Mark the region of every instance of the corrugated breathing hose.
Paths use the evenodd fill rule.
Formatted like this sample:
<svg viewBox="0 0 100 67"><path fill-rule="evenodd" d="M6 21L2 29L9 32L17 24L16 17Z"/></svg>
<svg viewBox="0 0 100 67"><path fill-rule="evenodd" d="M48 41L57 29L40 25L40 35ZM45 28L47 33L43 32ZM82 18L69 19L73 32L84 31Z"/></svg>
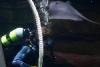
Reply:
<svg viewBox="0 0 100 67"><path fill-rule="evenodd" d="M39 14L33 1L32 0L28 0L28 2L32 10L32 12L35 18L36 22L37 29L39 42L39 54L38 63L38 67L42 67L43 61L44 48L43 41L42 29L40 19Z"/></svg>

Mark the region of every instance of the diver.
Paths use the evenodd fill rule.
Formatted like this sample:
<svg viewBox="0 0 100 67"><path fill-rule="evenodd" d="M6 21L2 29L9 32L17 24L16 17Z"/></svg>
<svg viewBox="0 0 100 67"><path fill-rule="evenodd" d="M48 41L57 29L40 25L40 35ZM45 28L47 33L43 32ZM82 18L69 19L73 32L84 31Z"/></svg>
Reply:
<svg viewBox="0 0 100 67"><path fill-rule="evenodd" d="M32 40L32 36L34 38L32 33L33 32L29 31L29 29L25 32L28 32L26 34L28 33L29 36L30 37L25 39L25 43L22 48L17 54L14 58L12 62L12 64L16 66L17 67L34 67L32 66L31 66L28 64L24 62L23 61L23 60L27 54L29 54L31 51L34 55L35 57L36 53L36 51L38 55L37 49L38 51L38 46L34 43L36 42ZM36 61L35 59L34 61ZM26 35L26 36L27 36L28 35Z"/></svg>
<svg viewBox="0 0 100 67"><path fill-rule="evenodd" d="M20 41L22 38L24 41L24 42L21 49L20 48L20 52L19 50L18 52L14 58L12 62L13 65L17 67L35 67L37 63L36 64L38 57L38 47L37 43L38 39L37 41L36 31L31 30L33 29L27 28L17 28L15 29L9 33L1 37L1 39L0 39L3 46L10 46L8 45L17 41ZM45 27L42 27L43 32L44 36L44 42L46 45L46 47L53 48L51 47L52 41L50 37L49 39L50 31L50 30ZM27 57L29 53L32 53L32 58L35 58L33 62L32 60L33 64L31 65L24 62L25 57Z"/></svg>
<svg viewBox="0 0 100 67"><path fill-rule="evenodd" d="M37 49L38 51L38 45L37 47L35 40L36 42L34 35L36 35L32 32L34 31L32 31L28 28L17 28L15 29L9 33L3 36L2 36L0 40L1 40L1 44L6 47L6 46L10 46L8 45L18 41L23 40L24 42L22 48L17 54L14 58L12 62L12 64L18 67L31 67L31 66L23 62L23 60L28 53L33 52L36 56L35 52L37 51L37 53L38 53Z"/></svg>

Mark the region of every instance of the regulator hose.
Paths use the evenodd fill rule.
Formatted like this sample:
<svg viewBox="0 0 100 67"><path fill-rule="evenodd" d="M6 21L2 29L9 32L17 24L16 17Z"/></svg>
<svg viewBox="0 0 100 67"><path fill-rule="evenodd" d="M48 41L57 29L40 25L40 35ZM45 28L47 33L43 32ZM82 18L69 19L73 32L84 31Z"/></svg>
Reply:
<svg viewBox="0 0 100 67"><path fill-rule="evenodd" d="M28 0L28 2L32 10L33 16L35 17L37 29L38 36L39 42L39 54L38 63L38 67L42 67L43 61L44 48L43 40L42 29L40 19L39 14L33 1L32 0Z"/></svg>

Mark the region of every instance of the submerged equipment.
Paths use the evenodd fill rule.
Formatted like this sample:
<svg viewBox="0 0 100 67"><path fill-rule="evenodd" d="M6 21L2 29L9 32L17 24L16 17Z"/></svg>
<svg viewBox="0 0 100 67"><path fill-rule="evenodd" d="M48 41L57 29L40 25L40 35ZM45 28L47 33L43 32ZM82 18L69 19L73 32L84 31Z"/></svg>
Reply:
<svg viewBox="0 0 100 67"><path fill-rule="evenodd" d="M32 0L28 0L28 2L32 10L33 15L35 18L37 29L38 36L39 46L39 54L38 63L38 67L42 67L43 61L44 47L43 42L43 38L41 24L40 17L37 9L33 1ZM22 37L23 39L24 33L24 29L22 28L18 28L14 30L7 34L3 36L2 36L0 40L2 45L5 46L9 45L11 42L14 42L21 39ZM48 17L47 16L48 16L47 11L45 14L45 11L44 11L46 7L43 7L48 4L43 3L46 1L44 0L39 0L41 1L38 0L39 8L40 8L42 13L44 12L43 16L44 16L46 17L43 17L43 23L45 20L45 26L47 22L48 24ZM46 13L47 15L45 15ZM47 0L47 1L48 1L49 0Z"/></svg>
<svg viewBox="0 0 100 67"><path fill-rule="evenodd" d="M17 28L13 30L9 33L2 36L0 40L2 45L5 46L9 45L11 42L14 42L22 38L23 38L24 30L24 28Z"/></svg>
<svg viewBox="0 0 100 67"><path fill-rule="evenodd" d="M33 15L35 18L37 29L38 36L39 44L39 54L38 63L38 67L42 67L43 61L44 48L43 42L43 38L41 25L40 18L39 14L33 1L32 0L28 0L28 2L32 10ZM40 7L40 4L39 5ZM42 5L43 5L43 4L42 3Z"/></svg>

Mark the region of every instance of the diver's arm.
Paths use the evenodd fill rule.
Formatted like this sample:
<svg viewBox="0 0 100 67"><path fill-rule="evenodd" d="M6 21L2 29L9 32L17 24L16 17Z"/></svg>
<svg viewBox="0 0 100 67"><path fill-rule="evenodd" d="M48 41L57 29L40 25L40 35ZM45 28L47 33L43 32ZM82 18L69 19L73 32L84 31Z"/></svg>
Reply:
<svg viewBox="0 0 100 67"><path fill-rule="evenodd" d="M13 66L14 65L18 67L31 67L31 66L27 64L20 60L13 60L12 64L13 62Z"/></svg>
<svg viewBox="0 0 100 67"><path fill-rule="evenodd" d="M20 67L31 67L31 66L23 62L24 57L30 52L30 47L26 46L23 46L22 48L17 54L14 58L14 59L12 63L14 65Z"/></svg>

